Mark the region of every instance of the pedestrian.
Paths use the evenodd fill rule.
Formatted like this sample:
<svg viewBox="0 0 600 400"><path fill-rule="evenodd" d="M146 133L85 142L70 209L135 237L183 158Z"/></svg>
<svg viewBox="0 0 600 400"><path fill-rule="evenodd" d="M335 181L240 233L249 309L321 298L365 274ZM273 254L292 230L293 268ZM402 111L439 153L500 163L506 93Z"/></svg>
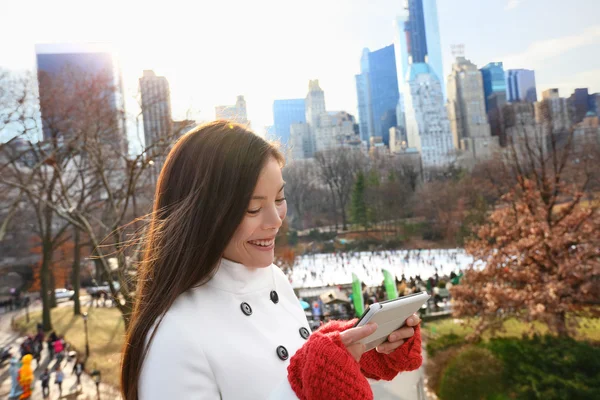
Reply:
<svg viewBox="0 0 600 400"><path fill-rule="evenodd" d="M64 341L62 337L58 337L53 343L54 347L54 354L56 355L57 361L59 365L63 358L64 345Z"/></svg>
<svg viewBox="0 0 600 400"><path fill-rule="evenodd" d="M75 364L74 364L72 373L76 375L77 379L77 385L81 385L81 376L84 370L84 364L82 360L78 357L76 360Z"/></svg>
<svg viewBox="0 0 600 400"><path fill-rule="evenodd" d="M42 393L44 398L45 398L49 397L50 391L49 385L50 377L50 373L48 369L49 368L45 368L43 373L40 375L40 379L42 387Z"/></svg>
<svg viewBox="0 0 600 400"><path fill-rule="evenodd" d="M276 147L241 125L224 121L217 121L192 129L178 140L167 156L157 181L155 198L142 259L139 266L137 297L125 339L121 376L121 384L124 400L143 400L204 398L234 400L298 397L304 399L374 399L367 377L393 379L400 371L417 369L421 364L421 345L418 315L410 316L405 327L395 332L394 341L383 344L375 350L364 353L365 346L357 342L375 332L372 324L354 328L355 321L331 321L311 335L305 314L286 276L273 262L275 240L287 211L282 171L284 157Z"/></svg>
<svg viewBox="0 0 600 400"><path fill-rule="evenodd" d="M60 366L60 364L59 363L55 372L55 384L59 385L58 386L59 392L59 399L62 395L62 385L64 378L64 374Z"/></svg>

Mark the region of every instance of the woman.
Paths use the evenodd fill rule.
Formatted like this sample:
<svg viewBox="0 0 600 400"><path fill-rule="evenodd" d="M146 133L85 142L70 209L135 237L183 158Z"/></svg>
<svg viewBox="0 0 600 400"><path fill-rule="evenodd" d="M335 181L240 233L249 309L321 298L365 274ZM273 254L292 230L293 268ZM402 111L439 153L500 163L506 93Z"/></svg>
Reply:
<svg viewBox="0 0 600 400"><path fill-rule="evenodd" d="M391 379L401 370L417 369L421 362L418 317L410 317L409 325L391 335L389 342L363 355L364 346L356 342L375 331L374 325L351 329L353 322L330 322L311 335L305 315L286 276L273 264L275 239L287 211L281 168L284 163L283 155L271 144L239 125L218 121L194 129L179 140L168 155L157 183L155 202L142 264L139 271L137 299L127 333L122 364L122 389L125 400L192 399L319 399L323 398L350 399L373 398L372 391L365 377Z"/></svg>

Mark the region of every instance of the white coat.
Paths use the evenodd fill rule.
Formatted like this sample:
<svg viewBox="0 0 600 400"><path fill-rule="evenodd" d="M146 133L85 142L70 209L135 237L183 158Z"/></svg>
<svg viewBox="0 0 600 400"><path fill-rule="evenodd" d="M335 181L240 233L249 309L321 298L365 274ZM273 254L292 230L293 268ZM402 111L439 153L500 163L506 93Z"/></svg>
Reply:
<svg viewBox="0 0 600 400"><path fill-rule="evenodd" d="M310 330L305 314L287 278L277 266L273 265L266 268L251 268L223 259L217 272L210 281L181 295L167 312L151 343L143 365L138 387L140 400L222 399L227 400L260 399L297 399L287 380L287 369L290 359L305 342Z"/></svg>

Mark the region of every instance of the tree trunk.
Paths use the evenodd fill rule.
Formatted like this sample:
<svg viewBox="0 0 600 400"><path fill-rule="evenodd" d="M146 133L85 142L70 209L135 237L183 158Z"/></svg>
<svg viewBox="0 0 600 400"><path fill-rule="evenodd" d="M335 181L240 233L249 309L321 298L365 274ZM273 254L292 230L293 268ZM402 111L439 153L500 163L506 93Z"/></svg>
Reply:
<svg viewBox="0 0 600 400"><path fill-rule="evenodd" d="M334 220L336 232L337 233L339 229L338 222L338 217L336 203L336 197L334 192L333 187L329 186L331 197L333 204L333 208Z"/></svg>
<svg viewBox="0 0 600 400"><path fill-rule="evenodd" d="M555 328L559 337L568 337L569 335L568 328L567 330L566 313L564 312L560 312L562 313L557 314L555 320Z"/></svg>
<svg viewBox="0 0 600 400"><path fill-rule="evenodd" d="M55 277L51 270L48 275L49 279L49 283L50 285L49 289L50 293L49 296L49 300L50 308L55 308L57 307L57 303L55 293L56 286ZM51 252L53 251L52 249Z"/></svg>
<svg viewBox="0 0 600 400"><path fill-rule="evenodd" d="M81 257L80 236L80 230L74 226L74 258L72 270L72 279L74 294L74 306L73 311L75 316L81 315L81 307L79 295L80 289L80 272L81 268L80 261Z"/></svg>
<svg viewBox="0 0 600 400"><path fill-rule="evenodd" d="M44 331L51 331L52 327L50 309L51 309L50 298L50 266L52 254L52 248L46 243L44 243L42 253L42 262L40 274L41 286L42 312L42 322Z"/></svg>

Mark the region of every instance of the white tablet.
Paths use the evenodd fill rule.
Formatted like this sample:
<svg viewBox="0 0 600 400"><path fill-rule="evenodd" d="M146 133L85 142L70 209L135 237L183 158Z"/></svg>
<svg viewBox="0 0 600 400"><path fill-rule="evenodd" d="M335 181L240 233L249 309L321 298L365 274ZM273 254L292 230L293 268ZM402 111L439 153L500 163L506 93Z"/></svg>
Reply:
<svg viewBox="0 0 600 400"><path fill-rule="evenodd" d="M371 322L377 323L377 329L374 333L358 342L366 344L366 351L370 350L387 340L388 336L394 331L402 327L407 319L421 308L421 306L431 297L425 292L420 292L379 303L375 303L370 306L361 317L355 326L358 327L365 325Z"/></svg>

